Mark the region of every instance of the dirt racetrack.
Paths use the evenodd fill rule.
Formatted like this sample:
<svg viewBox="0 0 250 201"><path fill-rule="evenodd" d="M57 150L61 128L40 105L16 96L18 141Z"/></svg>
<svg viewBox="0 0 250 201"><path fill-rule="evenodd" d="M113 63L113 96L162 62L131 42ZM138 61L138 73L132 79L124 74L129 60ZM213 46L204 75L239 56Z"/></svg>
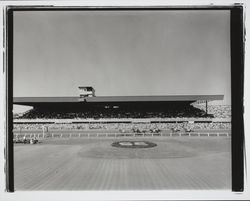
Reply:
<svg viewBox="0 0 250 201"><path fill-rule="evenodd" d="M230 148L231 138L226 137L151 137L149 138L140 138L139 140L146 140L157 144L157 146L150 148L133 149L112 147L111 144L116 141L123 140L125 138L102 138L84 139L80 138L60 139L44 139L41 143L36 145L25 144L16 144L14 147L14 156L15 190L165 190L192 189L196 190L205 189L231 189L231 152ZM138 140L135 138L126 138L126 140Z"/></svg>

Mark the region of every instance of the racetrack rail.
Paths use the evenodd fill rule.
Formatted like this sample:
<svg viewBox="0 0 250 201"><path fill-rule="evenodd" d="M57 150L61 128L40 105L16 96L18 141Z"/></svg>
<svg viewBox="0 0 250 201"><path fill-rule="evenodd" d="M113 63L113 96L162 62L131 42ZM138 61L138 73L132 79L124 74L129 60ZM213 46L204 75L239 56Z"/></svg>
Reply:
<svg viewBox="0 0 250 201"><path fill-rule="evenodd" d="M181 136L190 137L207 137L205 136L212 137L231 137L231 131L229 130L202 130L191 132L173 132L170 130L166 130L162 132L157 133L145 132L140 133L132 132L123 132L125 133L114 131L108 131L108 132L104 130L98 131L97 129L96 131L90 130L92 131L84 130L52 130L48 132L43 132L40 130L23 130L19 131L14 129L13 134L14 134L14 138L24 137L29 138L33 137L40 138L79 138L102 137L154 137L183 137Z"/></svg>

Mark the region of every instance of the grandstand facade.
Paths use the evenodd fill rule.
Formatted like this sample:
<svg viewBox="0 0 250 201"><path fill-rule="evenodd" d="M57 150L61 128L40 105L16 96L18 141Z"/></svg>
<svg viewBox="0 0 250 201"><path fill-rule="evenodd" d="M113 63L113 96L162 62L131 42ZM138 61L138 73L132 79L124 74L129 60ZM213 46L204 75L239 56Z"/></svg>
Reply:
<svg viewBox="0 0 250 201"><path fill-rule="evenodd" d="M96 119L103 118L151 118L156 117L165 118L188 117L212 117L207 112L207 108L203 110L193 107L191 103L198 102L205 102L207 107L209 101L218 100L223 100L224 96L222 95L195 95L189 96L185 95L183 96L111 96L89 97L17 97L13 99L13 103L20 105L31 106L34 108L23 115L22 118L44 118L48 119L52 118L56 119L71 118L92 118Z"/></svg>

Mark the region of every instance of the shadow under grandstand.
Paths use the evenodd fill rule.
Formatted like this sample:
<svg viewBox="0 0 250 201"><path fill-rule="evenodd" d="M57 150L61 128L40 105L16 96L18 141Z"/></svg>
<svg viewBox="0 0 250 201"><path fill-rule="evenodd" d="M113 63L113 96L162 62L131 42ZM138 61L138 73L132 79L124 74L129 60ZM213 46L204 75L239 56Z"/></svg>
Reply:
<svg viewBox="0 0 250 201"><path fill-rule="evenodd" d="M19 117L21 119L72 119L79 118L86 119L93 118L91 119L112 118L180 118L187 117L185 118L213 117L213 114L208 114L203 110L195 107L189 103L184 102L176 103L177 102L172 103L158 102L157 104L147 103L134 103L126 104L122 103L118 104L70 104L62 104L54 105L44 104L38 107L35 107L31 110L25 113L23 116Z"/></svg>

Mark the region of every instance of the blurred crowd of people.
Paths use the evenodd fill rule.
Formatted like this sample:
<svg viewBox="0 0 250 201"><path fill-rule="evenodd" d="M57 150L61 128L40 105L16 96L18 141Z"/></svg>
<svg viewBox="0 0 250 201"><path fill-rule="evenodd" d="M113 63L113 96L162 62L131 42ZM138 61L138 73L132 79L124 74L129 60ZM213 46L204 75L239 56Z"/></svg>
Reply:
<svg viewBox="0 0 250 201"><path fill-rule="evenodd" d="M149 108L148 110L135 110L127 108L127 109L122 108L110 109L101 108L93 110L79 111L44 111L33 109L18 118L21 119L90 119L113 118L156 118L154 117L161 118L177 118L188 117L186 118L195 117L213 117L213 114L206 114L206 112L191 105L185 105L187 106L182 106L171 108L172 107L167 108L163 108L160 110L154 110Z"/></svg>
<svg viewBox="0 0 250 201"><path fill-rule="evenodd" d="M193 104L195 105L190 105L183 107L168 108L164 108L158 111L142 110L132 110L126 109L128 110L120 109L102 109L87 111L76 111L72 112L62 111L41 111L34 109L27 112L21 116L15 116L15 118L20 119L91 119L114 118L231 118L231 106L227 105L208 105L208 114L205 113L206 107L204 104Z"/></svg>
<svg viewBox="0 0 250 201"><path fill-rule="evenodd" d="M37 138L37 137L26 138L26 136L18 137L20 136L15 136L14 140L13 138L13 143L17 143L28 144L37 144L39 142Z"/></svg>
<svg viewBox="0 0 250 201"><path fill-rule="evenodd" d="M78 123L70 124L72 123L62 124L58 123L54 124L14 124L13 126L14 130L19 130L17 131L26 130L44 130L45 132L49 130L89 130L93 129L100 130L109 130L130 131L143 130L147 131L152 130L169 130L173 129L182 130L195 130L218 129L231 129L231 123L229 122L222 122L200 123L190 123L186 122L180 123L152 123L148 122L150 123Z"/></svg>
<svg viewBox="0 0 250 201"><path fill-rule="evenodd" d="M229 105L208 105L208 114L212 114L214 117L215 118L231 118L231 106ZM206 110L206 108L205 104L195 104L195 107L201 110Z"/></svg>

